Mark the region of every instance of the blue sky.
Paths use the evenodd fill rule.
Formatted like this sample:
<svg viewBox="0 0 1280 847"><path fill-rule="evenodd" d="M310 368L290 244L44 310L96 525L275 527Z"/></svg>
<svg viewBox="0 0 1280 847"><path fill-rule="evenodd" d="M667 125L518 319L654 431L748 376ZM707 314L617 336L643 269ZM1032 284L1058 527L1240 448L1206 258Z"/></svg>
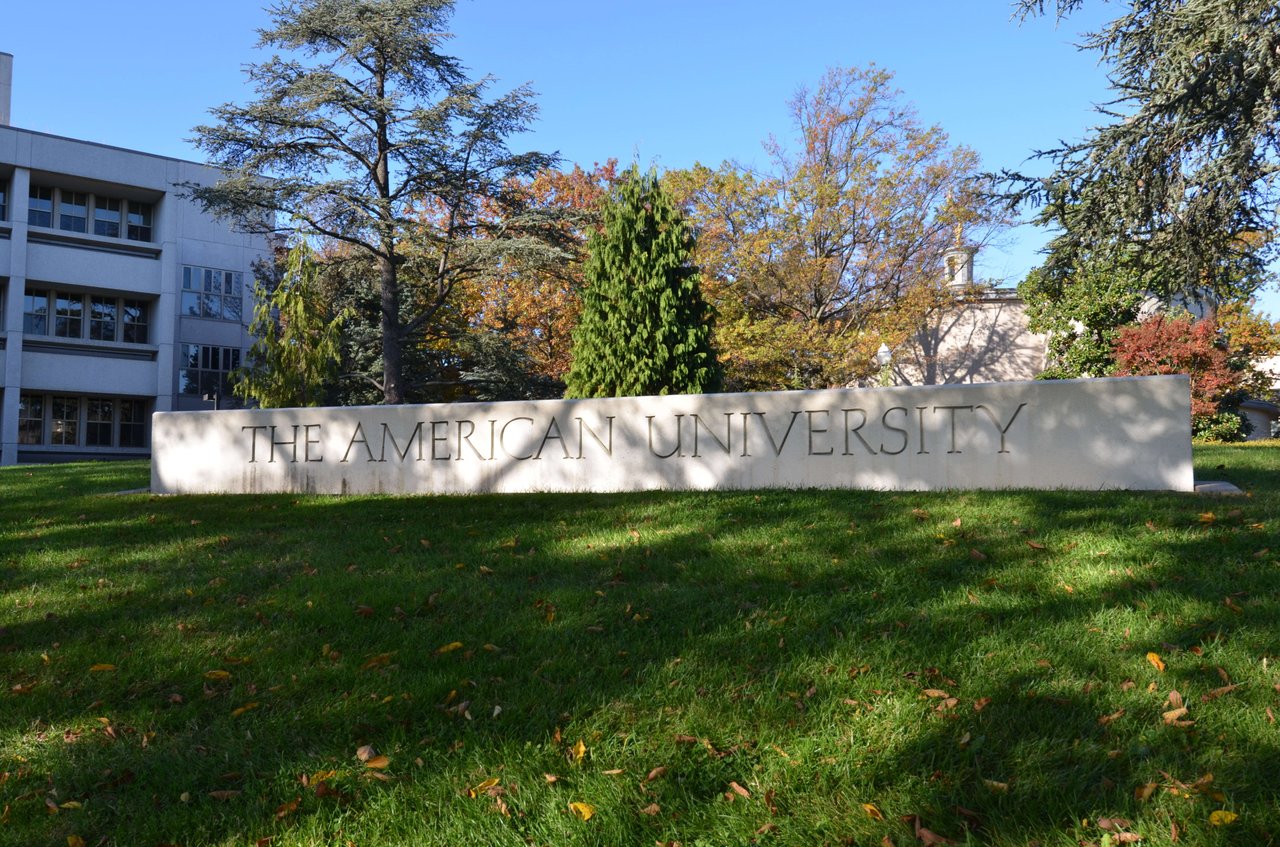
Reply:
<svg viewBox="0 0 1280 847"><path fill-rule="evenodd" d="M1013 168L1041 172L1044 165L1027 160L1033 151L1081 137L1096 120L1091 106L1108 99L1105 76L1094 55L1075 50L1082 34L1117 13L1120 5L1095 0L1061 25L1050 18L1016 21L1010 0L911 0L895 3L860 0L593 0L458 0L449 50L477 75L496 76L495 91L528 82L537 90L541 116L534 130L514 145L548 151L585 166L611 157L669 168L734 160L764 164L761 143L771 134L786 140L791 132L785 104L800 86L814 85L827 67L876 65L889 71L923 123L940 125L955 143L975 148L987 169ZM0 35L0 50L16 55L12 121L16 126L184 158L201 158L185 140L214 104L249 99L241 67L261 57L251 48L267 17L258 0L225 0L208 4L138 0L125 6L77 1L10 4ZM978 256L978 275L1014 285L1035 264L1046 233L1026 225ZM1263 300L1263 309L1280 318L1280 294L1272 290Z"/></svg>

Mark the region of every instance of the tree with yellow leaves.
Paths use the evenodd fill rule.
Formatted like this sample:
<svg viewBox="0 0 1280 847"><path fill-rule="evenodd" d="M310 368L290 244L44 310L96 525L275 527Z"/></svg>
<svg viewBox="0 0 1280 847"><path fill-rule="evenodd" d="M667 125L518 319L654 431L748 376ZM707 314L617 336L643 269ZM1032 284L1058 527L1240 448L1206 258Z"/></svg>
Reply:
<svg viewBox="0 0 1280 847"><path fill-rule="evenodd" d="M874 352L883 341L894 346L918 330L927 312L945 301L943 257L958 225L980 238L1002 225L1001 216L975 191L978 157L968 148L953 146L939 126L922 126L893 85L891 73L873 68L829 69L814 90L802 90L788 103L796 134L794 149L772 138L765 145L771 167L763 173L729 161L714 171L702 165L667 175L669 188L682 199L700 240L696 260L703 270L706 292L719 313L717 343L726 366L726 381L731 388L818 388L848 384L875 372Z"/></svg>

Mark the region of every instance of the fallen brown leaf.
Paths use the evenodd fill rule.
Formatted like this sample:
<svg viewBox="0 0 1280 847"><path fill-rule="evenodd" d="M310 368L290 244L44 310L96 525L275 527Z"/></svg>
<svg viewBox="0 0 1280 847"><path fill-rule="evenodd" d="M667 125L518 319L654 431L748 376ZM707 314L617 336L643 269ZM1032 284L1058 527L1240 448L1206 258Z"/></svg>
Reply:
<svg viewBox="0 0 1280 847"><path fill-rule="evenodd" d="M1129 828L1132 822L1126 819L1118 818L1100 817L1097 821L1097 826L1106 831L1113 832Z"/></svg>
<svg viewBox="0 0 1280 847"><path fill-rule="evenodd" d="M915 837L926 847L936 847L936 845L953 845L959 843L954 840L937 834L921 825L918 815L914 819L914 827Z"/></svg>
<svg viewBox="0 0 1280 847"><path fill-rule="evenodd" d="M1122 708L1110 714L1100 717L1098 721L1100 725L1108 725L1117 720L1125 714L1126 710Z"/></svg>
<svg viewBox="0 0 1280 847"><path fill-rule="evenodd" d="M1201 701L1207 703L1231 692L1242 685L1242 683L1235 683L1215 689L1201 696Z"/></svg>

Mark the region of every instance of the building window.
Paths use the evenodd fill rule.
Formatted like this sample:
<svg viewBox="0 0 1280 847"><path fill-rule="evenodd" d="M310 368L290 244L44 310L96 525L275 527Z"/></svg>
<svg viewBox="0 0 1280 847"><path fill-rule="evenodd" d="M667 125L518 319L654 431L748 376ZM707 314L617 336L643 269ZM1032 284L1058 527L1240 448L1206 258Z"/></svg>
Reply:
<svg viewBox="0 0 1280 847"><path fill-rule="evenodd" d="M78 440L80 409L80 397L62 397L56 396L51 399L51 425L50 429L51 437L50 443L57 445L76 445Z"/></svg>
<svg viewBox="0 0 1280 847"><path fill-rule="evenodd" d="M240 367L240 349L206 345L182 344L178 385L180 394L210 399L231 398L229 374Z"/></svg>
<svg viewBox="0 0 1280 847"><path fill-rule="evenodd" d="M152 231L153 209L151 204L134 201L129 201L127 208L127 236L129 240L148 242L152 241Z"/></svg>
<svg viewBox="0 0 1280 847"><path fill-rule="evenodd" d="M86 405L85 446L111 446L113 437L114 407L114 401L110 399L88 398Z"/></svg>
<svg viewBox="0 0 1280 847"><path fill-rule="evenodd" d="M140 448L146 446L146 401L137 399L31 394L20 394L18 442L25 445L49 445L91 447L123 447Z"/></svg>
<svg viewBox="0 0 1280 847"><path fill-rule="evenodd" d="M145 447L145 404L142 400L123 399L118 402L119 418L119 429L118 444L122 447Z"/></svg>
<svg viewBox="0 0 1280 847"><path fill-rule="evenodd" d="M127 343L146 344L148 335L147 305L144 301L124 298L121 302L123 320L121 340Z"/></svg>
<svg viewBox="0 0 1280 847"><path fill-rule="evenodd" d="M27 288L24 294L24 333L31 335L52 335L65 338L141 344L147 343L148 327L148 304L142 300L41 289ZM52 312L54 319L50 327L49 316ZM83 319L87 312L88 320Z"/></svg>
<svg viewBox="0 0 1280 847"><path fill-rule="evenodd" d="M94 231L96 235L114 238L120 238L121 213L123 202L117 198L95 197L94 210Z"/></svg>
<svg viewBox="0 0 1280 847"><path fill-rule="evenodd" d="M90 300L89 338L94 340L107 341L114 341L116 337L118 318L119 301L115 298L92 296Z"/></svg>
<svg viewBox="0 0 1280 847"><path fill-rule="evenodd" d="M24 333L32 335L48 335L49 296L49 292L27 288L24 294Z"/></svg>
<svg viewBox="0 0 1280 847"><path fill-rule="evenodd" d="M55 292L55 308L54 335L59 337L70 338L81 338L83 333L83 322L84 296L79 294L70 294L63 292Z"/></svg>
<svg viewBox="0 0 1280 847"><path fill-rule="evenodd" d="M18 444L43 444L44 418L44 399L41 395L21 394L19 403Z"/></svg>
<svg viewBox="0 0 1280 847"><path fill-rule="evenodd" d="M243 274L239 272L190 266L183 266L182 315L240 322L243 312Z"/></svg>
<svg viewBox="0 0 1280 847"><path fill-rule="evenodd" d="M66 231L82 233L86 232L89 198L85 193L61 190L59 206L59 229Z"/></svg>
<svg viewBox="0 0 1280 847"><path fill-rule="evenodd" d="M53 191L52 187L31 185L29 191L28 222L31 226L51 227L53 218Z"/></svg>
<svg viewBox="0 0 1280 847"><path fill-rule="evenodd" d="M6 182L0 181L0 221L3 221L7 219L7 197L8 191Z"/></svg>

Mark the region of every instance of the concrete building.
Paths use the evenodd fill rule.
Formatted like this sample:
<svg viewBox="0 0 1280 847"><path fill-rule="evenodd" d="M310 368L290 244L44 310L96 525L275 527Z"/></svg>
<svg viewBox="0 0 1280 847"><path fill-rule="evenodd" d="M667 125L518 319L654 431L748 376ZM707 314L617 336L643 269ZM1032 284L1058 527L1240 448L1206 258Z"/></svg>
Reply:
<svg viewBox="0 0 1280 847"><path fill-rule="evenodd" d="M1016 291L978 284L974 277L974 248L962 244L958 239L945 256L947 282L954 299L952 305L933 314L917 334L895 352L892 361L893 383L899 385L929 385L997 382L1034 379L1046 367L1047 341L1045 336L1030 332L1023 302Z"/></svg>
<svg viewBox="0 0 1280 847"><path fill-rule="evenodd" d="M233 231L182 196L182 184L215 182L219 172L204 165L9 126L13 56L0 52L0 339L0 463L150 455L150 418L153 411L207 409L226 402L226 375L239 365L250 341L246 327L251 317L252 262L267 252L262 238Z"/></svg>

